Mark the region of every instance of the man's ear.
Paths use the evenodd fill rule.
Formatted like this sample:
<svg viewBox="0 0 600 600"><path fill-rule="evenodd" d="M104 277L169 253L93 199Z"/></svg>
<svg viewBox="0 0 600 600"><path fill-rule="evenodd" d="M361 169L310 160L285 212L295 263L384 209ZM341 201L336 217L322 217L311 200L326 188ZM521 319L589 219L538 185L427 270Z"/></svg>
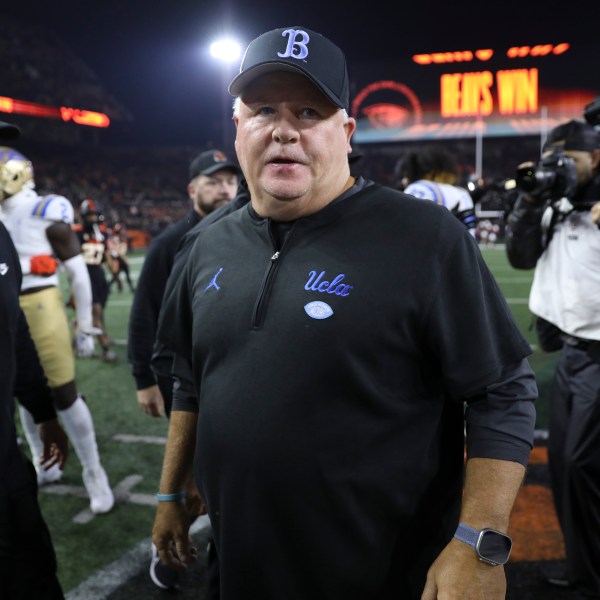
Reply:
<svg viewBox="0 0 600 600"><path fill-rule="evenodd" d="M189 182L187 186L188 197L193 200L195 191L195 188L192 182Z"/></svg>
<svg viewBox="0 0 600 600"><path fill-rule="evenodd" d="M351 140L354 133L356 129L356 120L350 116L344 126L346 130L347 142L347 150L349 154L352 150L351 145Z"/></svg>

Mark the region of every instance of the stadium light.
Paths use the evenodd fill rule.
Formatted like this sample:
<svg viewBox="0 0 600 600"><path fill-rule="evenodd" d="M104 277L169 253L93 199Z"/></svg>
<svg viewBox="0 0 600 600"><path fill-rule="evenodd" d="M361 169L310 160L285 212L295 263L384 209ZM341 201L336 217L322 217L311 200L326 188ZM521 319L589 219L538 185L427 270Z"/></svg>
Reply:
<svg viewBox="0 0 600 600"><path fill-rule="evenodd" d="M239 44L233 40L229 39L224 39L213 42L210 46L210 53L212 57L227 63L232 63L237 61L241 54L241 48Z"/></svg>

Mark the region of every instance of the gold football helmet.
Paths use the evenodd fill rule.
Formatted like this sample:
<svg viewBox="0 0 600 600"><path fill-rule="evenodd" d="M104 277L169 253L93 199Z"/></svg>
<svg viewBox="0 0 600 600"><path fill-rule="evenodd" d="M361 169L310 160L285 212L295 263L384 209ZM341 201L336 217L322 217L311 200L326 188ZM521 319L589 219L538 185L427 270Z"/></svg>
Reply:
<svg viewBox="0 0 600 600"><path fill-rule="evenodd" d="M17 151L8 147L0 146L0 201L17 193L26 186L33 187L33 167L31 161Z"/></svg>

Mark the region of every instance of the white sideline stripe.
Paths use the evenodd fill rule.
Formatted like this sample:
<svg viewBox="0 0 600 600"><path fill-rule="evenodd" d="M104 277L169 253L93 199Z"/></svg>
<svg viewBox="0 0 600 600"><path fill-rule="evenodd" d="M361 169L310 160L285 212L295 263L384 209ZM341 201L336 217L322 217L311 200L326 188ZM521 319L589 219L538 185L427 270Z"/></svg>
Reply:
<svg viewBox="0 0 600 600"><path fill-rule="evenodd" d="M528 298L506 298L507 303L510 304L528 304Z"/></svg>
<svg viewBox="0 0 600 600"><path fill-rule="evenodd" d="M165 445L167 440L166 437L154 436L144 436L129 434L115 434L112 439L116 441L119 441L127 443L143 443L161 445Z"/></svg>
<svg viewBox="0 0 600 600"><path fill-rule="evenodd" d="M151 542L151 538L146 538L119 558L91 576L65 595L65 600L106 600L113 592L126 583L130 579L149 567ZM210 526L208 516L204 515L197 519L190 528L190 536L195 534Z"/></svg>

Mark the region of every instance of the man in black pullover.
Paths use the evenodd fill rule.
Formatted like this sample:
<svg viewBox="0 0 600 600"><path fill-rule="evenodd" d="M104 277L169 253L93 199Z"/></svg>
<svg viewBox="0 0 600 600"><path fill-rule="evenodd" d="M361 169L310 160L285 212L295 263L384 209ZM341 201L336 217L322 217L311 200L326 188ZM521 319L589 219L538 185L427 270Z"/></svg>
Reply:
<svg viewBox="0 0 600 600"><path fill-rule="evenodd" d="M509 554L508 521L533 441L537 390L526 357L530 352L471 235L447 210L350 175L348 156L356 121L348 115L349 87L344 55L330 40L303 27L271 30L251 43L230 89L235 100L236 150L250 192L250 203L198 232L165 295L157 339L176 352L174 399L152 538L163 561L183 569L194 557L185 522L184 485L192 469L210 517L221 567L221 598L364 600L505 597L504 567ZM463 488L464 425L467 421L467 466Z"/></svg>

